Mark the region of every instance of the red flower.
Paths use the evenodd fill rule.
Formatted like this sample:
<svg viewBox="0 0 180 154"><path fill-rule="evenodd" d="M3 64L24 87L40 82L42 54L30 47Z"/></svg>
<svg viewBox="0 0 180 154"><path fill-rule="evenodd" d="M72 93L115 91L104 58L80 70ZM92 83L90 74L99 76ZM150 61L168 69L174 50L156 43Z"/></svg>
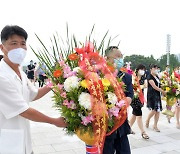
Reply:
<svg viewBox="0 0 180 154"><path fill-rule="evenodd" d="M60 70L56 70L53 72L53 76L57 78L61 76L62 75L62 71Z"/></svg>
<svg viewBox="0 0 180 154"><path fill-rule="evenodd" d="M174 87L172 90L173 93L176 93L176 89Z"/></svg>
<svg viewBox="0 0 180 154"><path fill-rule="evenodd" d="M71 60L77 60L79 58L77 54L73 53L74 54L71 54L67 57Z"/></svg>
<svg viewBox="0 0 180 154"><path fill-rule="evenodd" d="M86 42L85 46L85 50L88 54L89 53L94 51L94 46L92 42Z"/></svg>
<svg viewBox="0 0 180 154"><path fill-rule="evenodd" d="M85 48L75 48L75 51L79 54L84 54L85 52Z"/></svg>

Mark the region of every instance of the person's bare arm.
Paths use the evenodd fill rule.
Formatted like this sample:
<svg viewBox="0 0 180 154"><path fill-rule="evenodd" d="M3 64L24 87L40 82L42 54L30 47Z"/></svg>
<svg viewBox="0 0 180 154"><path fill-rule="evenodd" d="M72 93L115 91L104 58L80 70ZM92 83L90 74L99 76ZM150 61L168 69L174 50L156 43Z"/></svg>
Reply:
<svg viewBox="0 0 180 154"><path fill-rule="evenodd" d="M45 86L43 87L38 89L38 93L34 100L32 101L34 101L41 98L42 97L46 94L51 90L51 88L47 86Z"/></svg>
<svg viewBox="0 0 180 154"><path fill-rule="evenodd" d="M64 118L63 117L55 118L54 118L47 116L44 114L32 108L28 108L27 110L20 114L21 116L32 121L39 122L47 123L52 124L58 127L65 127L68 125L64 122Z"/></svg>

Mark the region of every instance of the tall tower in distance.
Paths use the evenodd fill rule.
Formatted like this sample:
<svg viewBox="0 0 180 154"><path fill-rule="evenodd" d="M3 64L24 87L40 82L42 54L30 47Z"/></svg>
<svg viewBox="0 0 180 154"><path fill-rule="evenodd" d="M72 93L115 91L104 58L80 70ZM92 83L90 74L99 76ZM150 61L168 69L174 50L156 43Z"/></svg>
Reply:
<svg viewBox="0 0 180 154"><path fill-rule="evenodd" d="M170 65L170 53L171 39L171 35L169 34L167 34L167 44L166 48L167 60L167 65Z"/></svg>

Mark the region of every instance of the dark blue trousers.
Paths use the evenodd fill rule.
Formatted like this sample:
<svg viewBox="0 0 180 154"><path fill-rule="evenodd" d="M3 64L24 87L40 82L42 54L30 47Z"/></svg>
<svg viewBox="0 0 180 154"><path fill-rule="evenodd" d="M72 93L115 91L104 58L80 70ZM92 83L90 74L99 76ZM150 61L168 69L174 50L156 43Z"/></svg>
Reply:
<svg viewBox="0 0 180 154"><path fill-rule="evenodd" d="M106 137L104 145L103 154L114 154L116 151L116 154L131 154L130 147L128 139L127 134L130 134L130 128L127 118L124 123L114 132L110 135Z"/></svg>
<svg viewBox="0 0 180 154"><path fill-rule="evenodd" d="M103 154L114 154L116 150L116 154L131 154L130 147L127 135L124 135L120 137L118 134L118 132L114 132L116 133L106 137L104 145Z"/></svg>

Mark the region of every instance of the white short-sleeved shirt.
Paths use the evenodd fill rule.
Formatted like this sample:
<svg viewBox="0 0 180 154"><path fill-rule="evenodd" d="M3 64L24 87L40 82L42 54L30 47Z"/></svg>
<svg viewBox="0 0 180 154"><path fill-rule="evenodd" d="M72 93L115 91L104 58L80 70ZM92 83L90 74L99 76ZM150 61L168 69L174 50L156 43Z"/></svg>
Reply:
<svg viewBox="0 0 180 154"><path fill-rule="evenodd" d="M22 80L21 80L11 67L3 60L0 63L0 130L3 129L16 129L23 130L25 135L24 134L25 147L24 147L26 152L24 153L28 154L32 153L32 149L30 133L30 127L29 120L26 119L19 115L20 114L25 111L29 108L29 102L33 100L37 95L38 91L31 83L27 78L25 73L22 71L20 71Z"/></svg>

